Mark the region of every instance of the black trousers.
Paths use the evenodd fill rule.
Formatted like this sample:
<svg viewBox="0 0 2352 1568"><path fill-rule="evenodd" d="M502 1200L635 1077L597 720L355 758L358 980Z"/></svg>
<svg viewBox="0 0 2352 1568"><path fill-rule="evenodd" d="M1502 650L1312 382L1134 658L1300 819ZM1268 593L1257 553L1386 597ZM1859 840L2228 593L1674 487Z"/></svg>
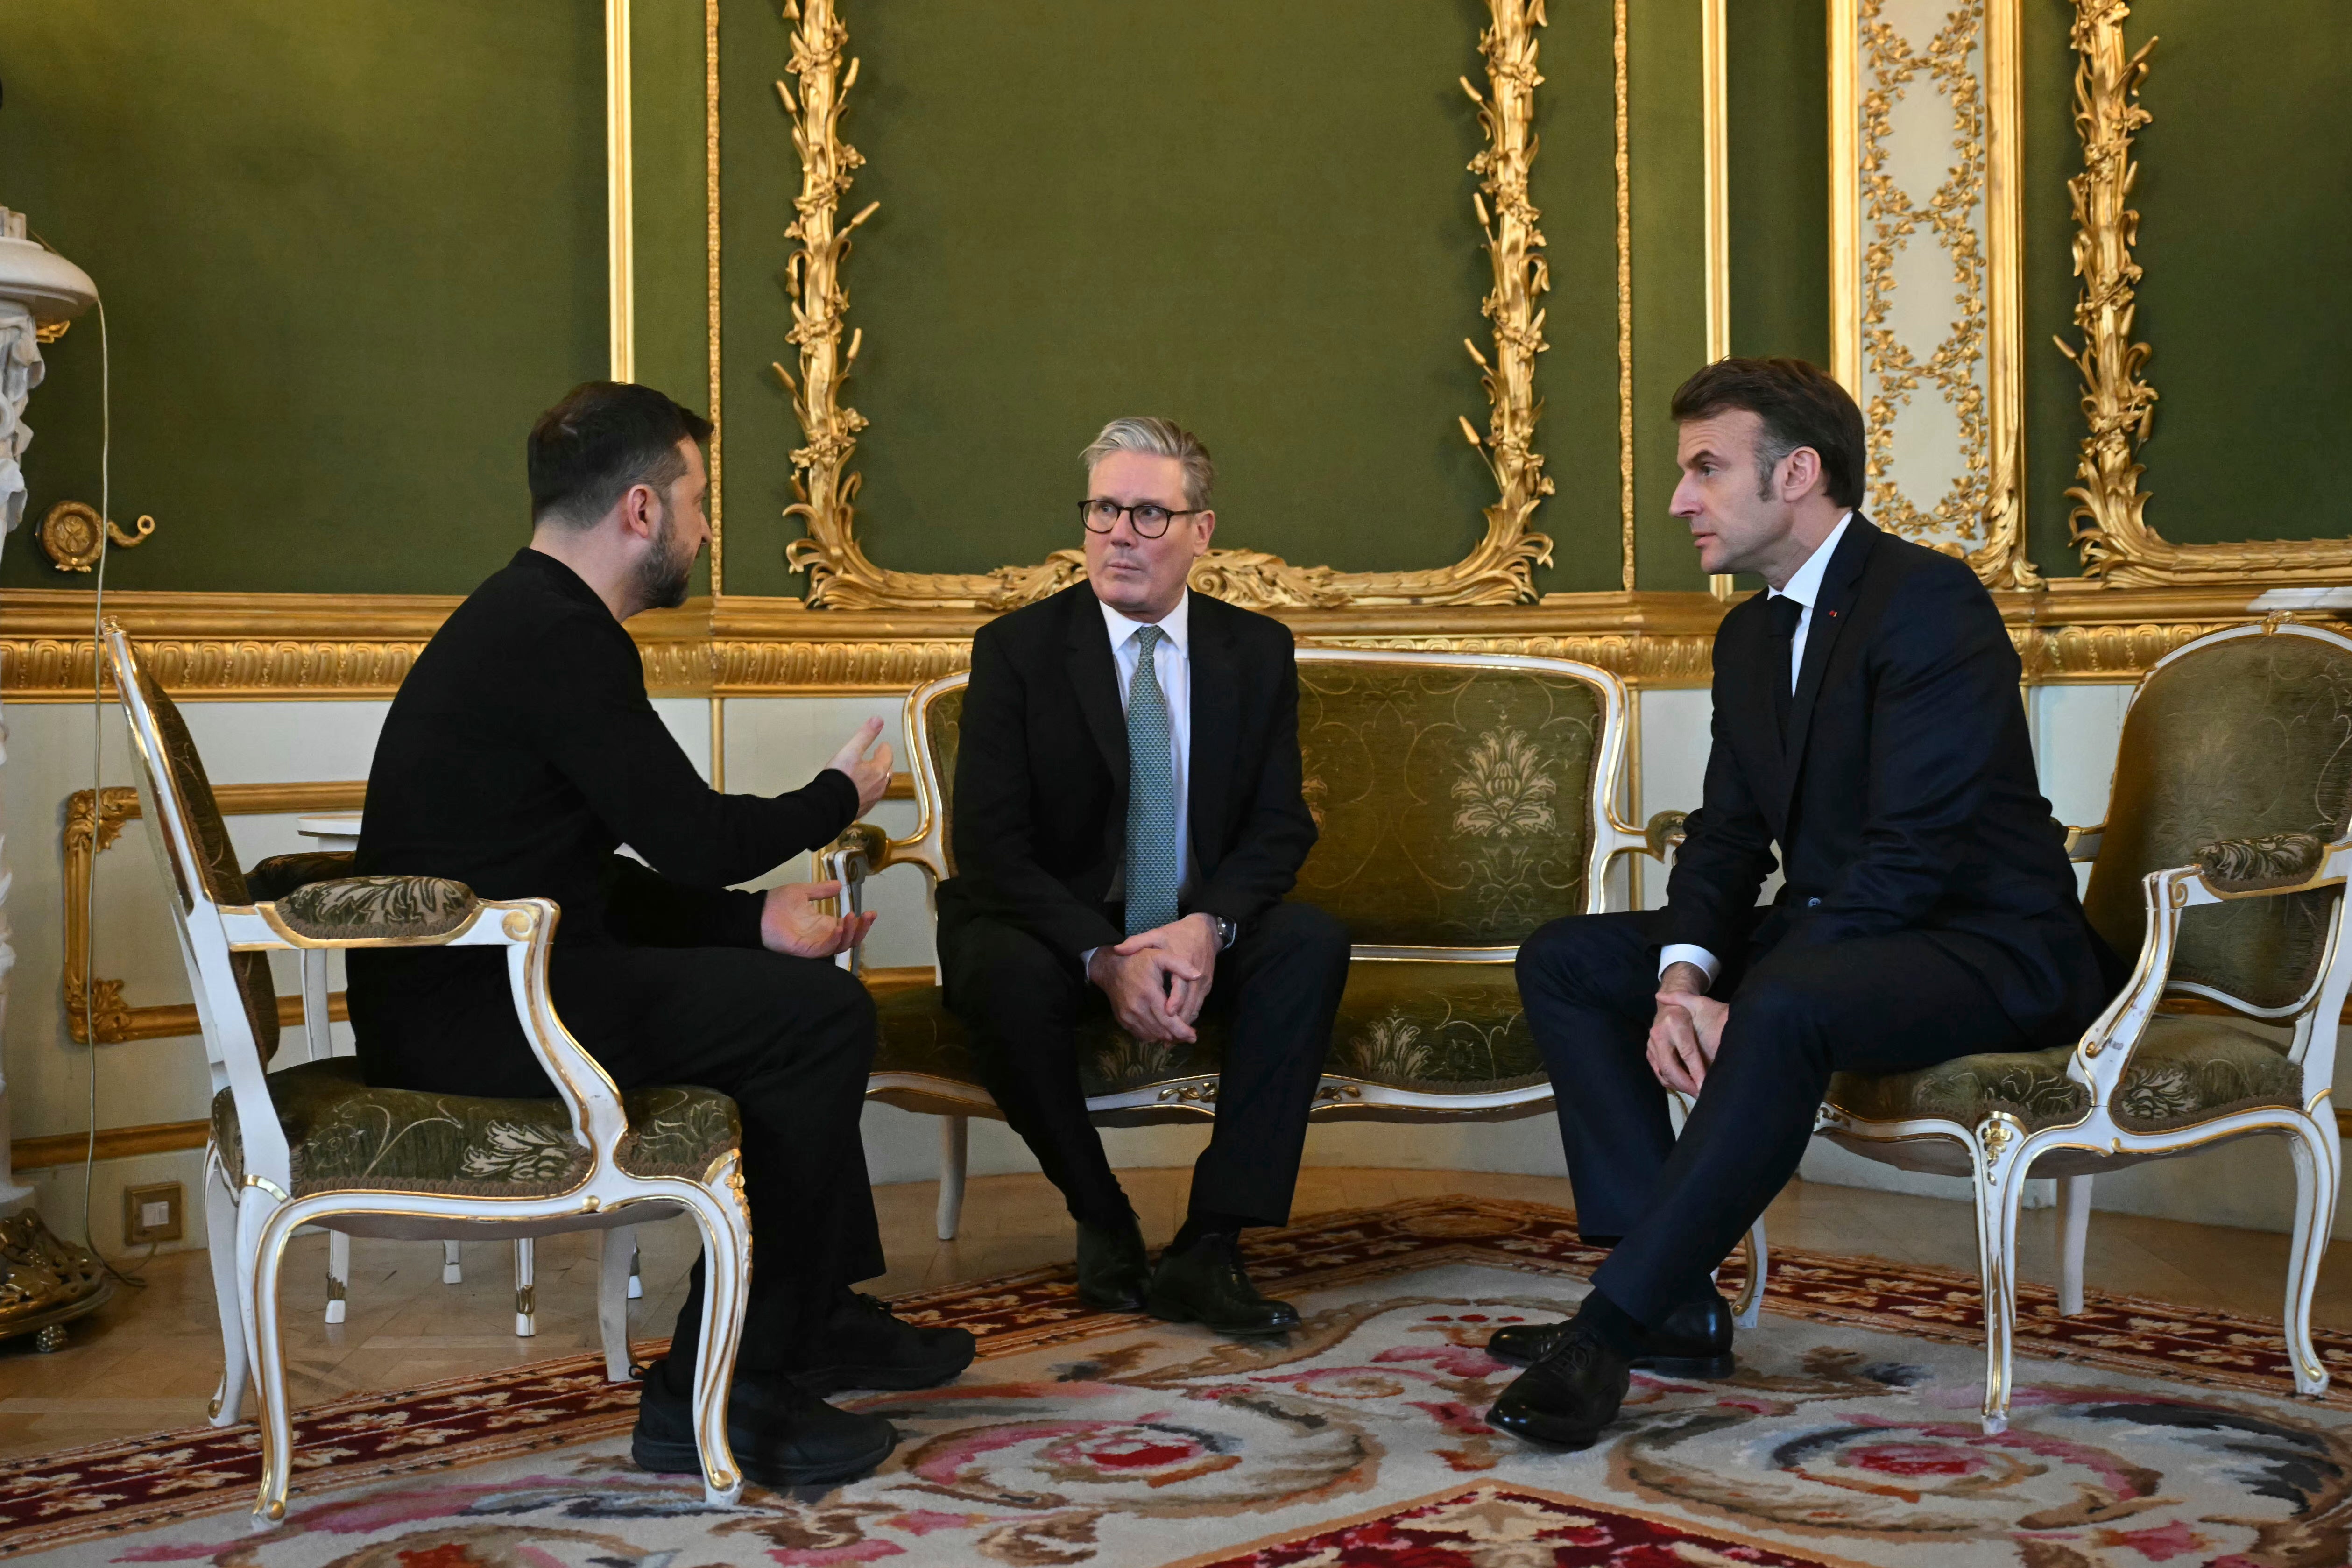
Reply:
<svg viewBox="0 0 2352 1568"><path fill-rule="evenodd" d="M1661 941L1655 910L1569 917L1546 925L1520 948L1516 973L1527 1015L1555 1089L1558 1114L1584 1238L1616 1244L1592 1281L1612 1303L1653 1325L1706 1286L1708 1277L1795 1172L1811 1137L1816 1110L1833 1071L1891 1073L1920 1069L1962 1055L2032 1048L1974 967L1953 952L1980 944L1985 965L2007 963L1998 948L1976 939L1908 932L1820 946L1769 946L1730 955L1711 993L1731 1007L1717 1055L1678 1141L1672 1134L1666 1094L1645 1060Z"/></svg>
<svg viewBox="0 0 2352 1568"><path fill-rule="evenodd" d="M594 946L557 950L551 963L551 991L562 1023L624 1089L681 1083L719 1090L736 1101L741 1120L742 1177L755 1244L738 1368L751 1373L791 1371L808 1363L817 1329L846 1284L885 1271L858 1124L877 1038L873 1005L861 983L834 964L750 948ZM407 984L353 987L363 1067L372 1084L474 1095L549 1098L553 1089L521 1038L499 964L488 996L463 965L451 974L414 973ZM704 1276L698 1256L672 1342L680 1372L693 1363L700 1330ZM426 957L472 958L461 951Z"/></svg>
<svg viewBox="0 0 2352 1568"><path fill-rule="evenodd" d="M1190 1201L1193 1214L1228 1215L1258 1225L1281 1225L1288 1217L1307 1121L1349 964L1349 939L1339 921L1309 903L1282 903L1248 926L1234 947L1219 954L1203 1015L1231 1021L1211 1142L1196 1163ZM948 1004L967 1026L982 1079L1078 1221L1115 1225L1132 1213L1087 1115L1077 1068L1076 1026L1084 1015L1108 1012L1106 996L1036 938L1005 922L977 916L941 931Z"/></svg>

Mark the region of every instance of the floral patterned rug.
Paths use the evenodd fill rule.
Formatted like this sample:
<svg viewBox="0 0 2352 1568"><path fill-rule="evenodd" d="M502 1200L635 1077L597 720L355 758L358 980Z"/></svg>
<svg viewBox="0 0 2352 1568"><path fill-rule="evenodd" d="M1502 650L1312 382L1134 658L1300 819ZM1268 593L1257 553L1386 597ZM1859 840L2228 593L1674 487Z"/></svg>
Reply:
<svg viewBox="0 0 2352 1568"><path fill-rule="evenodd" d="M251 1427L166 1434L0 1465L0 1552L60 1562L473 1568L963 1563L1430 1568L1675 1568L1708 1564L2021 1564L2025 1568L2340 1568L2352 1554L2352 1399L2291 1397L2274 1324L2106 1296L2072 1321L2030 1291L2012 1429L1987 1438L1975 1418L1982 1366L1973 1280L1949 1272L1797 1253L1777 1260L1764 1327L1740 1339L1738 1373L1722 1384L1640 1377L1612 1440L1582 1455L1538 1451L1486 1429L1478 1415L1512 1374L1478 1349L1497 1323L1549 1318L1572 1304L1593 1261L1565 1213L1528 1204L1446 1198L1315 1219L1257 1242L1255 1268L1298 1303L1307 1321L1287 1342L1250 1344L1076 1306L1065 1270L1040 1270L902 1299L900 1310L974 1328L987 1358L950 1388L855 1400L892 1415L905 1440L877 1476L833 1491L747 1492L736 1510L706 1509L697 1484L635 1472L625 1455L635 1390L604 1384L592 1356L340 1403L305 1413L289 1519L265 1532L247 1522L255 1456ZM2331 1364L2352 1367L2352 1340L2323 1340Z"/></svg>

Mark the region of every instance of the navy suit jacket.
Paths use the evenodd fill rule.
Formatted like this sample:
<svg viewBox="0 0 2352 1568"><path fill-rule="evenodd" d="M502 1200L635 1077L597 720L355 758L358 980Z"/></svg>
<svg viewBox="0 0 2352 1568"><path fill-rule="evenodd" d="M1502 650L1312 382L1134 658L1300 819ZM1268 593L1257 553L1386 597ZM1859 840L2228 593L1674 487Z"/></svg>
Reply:
<svg viewBox="0 0 2352 1568"><path fill-rule="evenodd" d="M950 836L958 875L939 889L939 939L944 949L973 915L993 918L1030 932L1076 968L1084 951L1123 940L1104 904L1124 855L1129 765L1126 722L1109 638L1093 588L1085 582L988 623L974 637L952 787ZM1318 834L1302 794L1293 635L1280 621L1194 593L1190 605L1192 751L1187 788L1189 836L1199 879L1181 908L1222 915L1244 926L1285 897Z"/></svg>
<svg viewBox="0 0 2352 1568"><path fill-rule="evenodd" d="M1991 995L2028 1037L2046 1046L2073 1038L2121 984L2123 967L2084 920L2063 835L2039 789L2020 691L2021 666L1990 595L1965 563L1876 530L1857 511L1826 568L1808 630L1784 747L1775 720L1771 681L1788 679L1785 652L1770 639L1766 595L1745 601L1726 615L1715 640L1712 742L1703 796L1670 875L1663 942L1696 943L1735 963L1757 946L1826 944L1902 931L1926 932L1984 978ZM1786 884L1759 928L1753 909L1778 847Z"/></svg>

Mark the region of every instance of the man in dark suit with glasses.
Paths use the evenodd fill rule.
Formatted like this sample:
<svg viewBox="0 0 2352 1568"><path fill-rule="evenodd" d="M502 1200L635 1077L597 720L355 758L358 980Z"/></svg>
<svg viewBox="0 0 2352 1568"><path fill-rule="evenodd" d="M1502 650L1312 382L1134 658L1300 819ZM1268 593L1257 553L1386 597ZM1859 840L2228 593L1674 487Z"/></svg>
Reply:
<svg viewBox="0 0 2352 1568"><path fill-rule="evenodd" d="M958 874L940 887L938 938L949 1004L967 1026L984 1082L1065 1197L1077 1227L1078 1295L1091 1306L1151 1313L1234 1335L1281 1333L1298 1321L1295 1310L1255 1290L1239 1258L1241 1228L1286 1222L1310 1107L1349 959L1345 929L1314 905L1284 901L1318 831L1302 798L1293 637L1279 621L1189 593L1186 575L1213 534L1211 458L1195 437L1162 418L1115 419L1084 453L1087 581L981 628L961 715L950 826ZM1205 1012L1224 1038L1213 1134L1194 1169L1189 1217L1154 1270L1134 1215L1088 1119L1079 1076L1080 1036L1112 1023L1145 1047L1196 1045Z"/></svg>

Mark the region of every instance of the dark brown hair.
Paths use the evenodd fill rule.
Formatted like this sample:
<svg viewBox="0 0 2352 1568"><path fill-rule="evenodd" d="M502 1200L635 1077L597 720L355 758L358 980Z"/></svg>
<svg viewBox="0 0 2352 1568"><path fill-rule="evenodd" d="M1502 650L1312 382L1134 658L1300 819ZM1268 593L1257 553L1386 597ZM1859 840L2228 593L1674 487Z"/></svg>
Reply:
<svg viewBox="0 0 2352 1568"><path fill-rule="evenodd" d="M1864 423L1855 402L1834 378L1813 364L1793 357L1727 358L1703 367L1676 389L1669 408L1677 425L1737 408L1757 414L1764 427L1756 454L1760 490L1766 492L1780 464L1799 447L1812 447L1820 458L1829 500L1843 507L1858 507L1864 499L1866 456Z"/></svg>
<svg viewBox="0 0 2352 1568"><path fill-rule="evenodd" d="M534 523L545 519L583 528L604 516L631 487L642 483L664 492L686 469L677 444L708 439L712 424L660 392L640 384L593 380L575 387L535 421L527 442L527 470Z"/></svg>

